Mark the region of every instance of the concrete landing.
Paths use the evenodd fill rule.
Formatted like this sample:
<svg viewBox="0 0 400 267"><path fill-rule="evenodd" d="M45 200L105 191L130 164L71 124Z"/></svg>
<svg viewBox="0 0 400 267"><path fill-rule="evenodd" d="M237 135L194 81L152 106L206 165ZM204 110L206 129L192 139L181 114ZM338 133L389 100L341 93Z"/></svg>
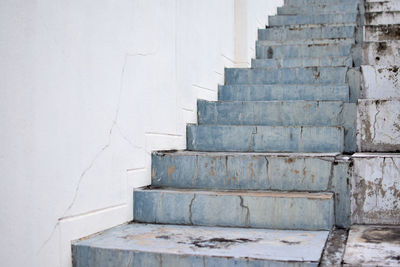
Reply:
<svg viewBox="0 0 400 267"><path fill-rule="evenodd" d="M346 248L344 259L344 266L400 266L400 226L376 226L356 225L351 227Z"/></svg>
<svg viewBox="0 0 400 267"><path fill-rule="evenodd" d="M114 228L89 238L73 243L74 267L91 266L103 267L108 266L224 266L317 266L319 261L328 235L328 231L290 231L278 230L204 227L194 227L170 225L130 224Z"/></svg>

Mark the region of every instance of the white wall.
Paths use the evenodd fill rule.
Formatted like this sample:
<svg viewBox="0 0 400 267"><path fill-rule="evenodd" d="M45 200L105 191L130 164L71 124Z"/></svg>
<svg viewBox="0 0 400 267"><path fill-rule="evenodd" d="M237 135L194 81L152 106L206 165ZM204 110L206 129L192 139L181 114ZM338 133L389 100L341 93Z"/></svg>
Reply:
<svg viewBox="0 0 400 267"><path fill-rule="evenodd" d="M196 98L216 100L218 84L222 84L224 67L230 67L250 60L253 55L257 27L264 27L268 17L284 1L258 0L239 1L235 0L122 0L118 1L104 0L1 0L0 5L0 177L0 226L2 237L0 241L2 266L70 266L70 241L131 220L132 216L132 188L150 183L150 155L152 150L185 148L185 123L196 121ZM240 47L245 48L243 53L237 52Z"/></svg>

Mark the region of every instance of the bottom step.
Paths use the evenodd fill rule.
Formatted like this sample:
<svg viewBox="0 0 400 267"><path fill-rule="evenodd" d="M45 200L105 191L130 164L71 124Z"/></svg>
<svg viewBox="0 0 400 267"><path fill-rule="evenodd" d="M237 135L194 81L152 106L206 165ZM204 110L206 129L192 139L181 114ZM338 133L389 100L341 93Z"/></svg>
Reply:
<svg viewBox="0 0 400 267"><path fill-rule="evenodd" d="M124 266L161 266L165 267L196 266L258 266L318 266L319 262L329 231L297 231L256 229L205 227L140 224L130 224L117 227L83 240L73 243L73 267L80 267L94 266L99 267Z"/></svg>

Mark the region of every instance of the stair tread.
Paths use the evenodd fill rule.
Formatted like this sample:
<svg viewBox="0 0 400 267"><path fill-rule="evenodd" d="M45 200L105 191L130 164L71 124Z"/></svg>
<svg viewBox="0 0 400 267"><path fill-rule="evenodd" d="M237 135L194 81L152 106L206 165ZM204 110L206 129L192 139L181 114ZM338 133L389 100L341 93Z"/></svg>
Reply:
<svg viewBox="0 0 400 267"><path fill-rule="evenodd" d="M152 152L155 154L168 155L166 154L175 155L197 155L212 156L210 157L217 156L254 156L275 157L333 157L341 155L337 152L325 153L295 153L275 152L271 153L265 152L212 152L196 151L180 150L176 151L162 151Z"/></svg>
<svg viewBox="0 0 400 267"><path fill-rule="evenodd" d="M329 231L303 231L256 229L232 228L192 226L141 224L135 223L116 227L86 239L77 242L72 245L74 250L85 247L89 249L88 253L92 253L98 257L102 257L104 255L95 251L102 250L120 251L120 253L114 253L112 258L114 266L151 266L151 258L157 265L161 259L168 266L204 266L214 266L215 262L222 261L227 264L243 260L243 262L257 260L263 262L311 262L318 263L328 236ZM75 255L74 261L85 261L87 254ZM158 257L150 257L149 253L157 253ZM172 260L176 260L172 264L168 265ZM186 258L178 258L182 255ZM128 265L130 261L134 265ZM141 263L149 265L137 265Z"/></svg>

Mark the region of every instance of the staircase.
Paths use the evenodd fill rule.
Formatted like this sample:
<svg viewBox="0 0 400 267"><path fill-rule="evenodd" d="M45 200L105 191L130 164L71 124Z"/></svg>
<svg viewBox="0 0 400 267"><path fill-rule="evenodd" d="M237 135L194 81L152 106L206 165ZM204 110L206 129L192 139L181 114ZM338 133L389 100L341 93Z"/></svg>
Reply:
<svg viewBox="0 0 400 267"><path fill-rule="evenodd" d="M256 59L252 60L251 68L231 68L225 70L225 85L219 87L219 102L198 100L198 125L187 125L187 151L154 152L152 156L152 187L134 190L134 223L117 227L87 239L76 242L73 246L73 263L74 267L93 266L101 267L110 266L318 266L329 234L334 226L350 227L350 180L352 165L351 160L343 154L354 152L356 144L355 136L356 106L353 95L352 68L359 66L359 0L285 0L285 5L278 9L278 15L269 18L269 27L260 30L256 48Z"/></svg>

